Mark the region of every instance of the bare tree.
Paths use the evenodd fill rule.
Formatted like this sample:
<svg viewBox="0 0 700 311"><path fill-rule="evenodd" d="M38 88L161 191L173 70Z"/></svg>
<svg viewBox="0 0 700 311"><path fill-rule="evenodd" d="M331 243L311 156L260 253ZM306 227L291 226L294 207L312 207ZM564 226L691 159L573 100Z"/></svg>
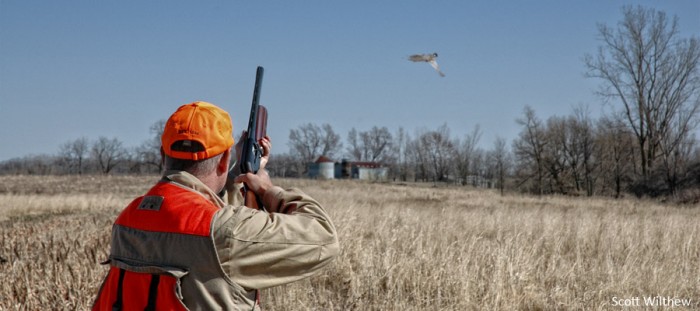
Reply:
<svg viewBox="0 0 700 311"><path fill-rule="evenodd" d="M695 150L695 136L691 134L682 136L682 140L676 142L671 140L665 140L660 144L661 162L661 169L668 188L668 194L675 195L682 186L682 181L688 179L688 174L692 174L691 166L693 159L693 153ZM667 143L672 143L674 146L668 146Z"/></svg>
<svg viewBox="0 0 700 311"><path fill-rule="evenodd" d="M644 178L649 178L657 159L659 148L666 146L666 153L673 154L686 135L695 128L700 106L700 80L698 66L700 55L700 44L697 38L683 39L678 37L678 18L668 19L665 13L651 9L626 6L623 10L623 19L615 29L605 25L599 25L599 31L602 44L596 56L586 55L585 62L588 69L588 76L602 79L604 83L599 93L606 97L619 100L622 106L626 121L636 138L641 165L641 173Z"/></svg>
<svg viewBox="0 0 700 311"><path fill-rule="evenodd" d="M373 128L367 131L358 132L355 128L352 128L348 134L348 144L347 151L349 155L353 160L358 161L385 162L391 158L392 140L392 136L387 127L380 127L374 126Z"/></svg>
<svg viewBox="0 0 700 311"><path fill-rule="evenodd" d="M589 112L587 106L580 106L574 110L574 116L568 117L568 125L571 129L572 137L572 145L573 153L580 155L580 162L583 172L583 183L587 196L592 196L594 193L595 178L594 173L596 164L593 156L595 148L595 134Z"/></svg>
<svg viewBox="0 0 700 311"><path fill-rule="evenodd" d="M593 194L593 169L595 165L593 159L594 140L591 122L585 107L575 108L575 114L563 117L553 116L548 119L545 131L545 138L547 142L544 148L544 160L550 184L550 191L566 194L570 193L579 194L584 191L590 196Z"/></svg>
<svg viewBox="0 0 700 311"><path fill-rule="evenodd" d="M421 162L423 162L423 169L428 169L433 181L444 181L448 180L450 167L454 150L454 146L450 136L449 129L445 123L436 130L426 132L418 137L418 152Z"/></svg>
<svg viewBox="0 0 700 311"><path fill-rule="evenodd" d="M485 174L488 164L488 156L484 150L480 148L474 150L470 167L470 172L472 172L473 177L471 181L473 187L484 187L484 178L490 178L485 176Z"/></svg>
<svg viewBox="0 0 700 311"><path fill-rule="evenodd" d="M569 193L571 188L568 181L576 178L569 178L577 169L571 170L571 167L577 168L578 161L577 156L570 158L567 149L569 145L570 136L569 129L566 125L566 119L562 117L553 116L547 119L546 127L542 129L542 138L545 143L542 145L541 154L541 162L546 173L544 176L544 181L548 182L548 192L565 194Z"/></svg>
<svg viewBox="0 0 700 311"><path fill-rule="evenodd" d="M468 177L474 173L473 169L474 159L478 144L482 134L479 125L476 125L472 131L465 136L464 140L461 141L457 139L454 141L455 151L455 158L454 163L457 175L461 180L461 185L466 185Z"/></svg>
<svg viewBox="0 0 700 311"><path fill-rule="evenodd" d="M360 140L358 138L358 134L357 130L353 127L348 134L347 141L348 143L347 152L350 158L356 161L362 161L363 157L362 148L360 144Z"/></svg>
<svg viewBox="0 0 700 311"><path fill-rule="evenodd" d="M496 184L501 194L504 195L506 179L509 170L511 165L511 159L510 154L507 148L505 139L498 137L494 143L494 149L490 151L488 156L489 160L489 165L493 173Z"/></svg>
<svg viewBox="0 0 700 311"><path fill-rule="evenodd" d="M332 157L341 150L342 146L339 135L335 133L330 124L324 124L320 127L309 122L308 124L302 125L297 129L291 129L288 143L293 154L305 162L311 162L315 160L320 156Z"/></svg>
<svg viewBox="0 0 700 311"><path fill-rule="evenodd" d="M37 154L39 155L32 154L0 162L0 173L7 174L43 175L56 174L57 162L62 160L55 156L47 154Z"/></svg>
<svg viewBox="0 0 700 311"><path fill-rule="evenodd" d="M544 149L547 143L545 139L545 132L541 121L536 117L535 112L531 107L526 106L524 110L524 117L516 120L517 123L523 127L519 135L519 138L514 141L513 147L513 151L520 168L521 180L519 184L521 185L534 178L536 184L530 189L541 196L543 193L543 185L545 174Z"/></svg>
<svg viewBox="0 0 700 311"><path fill-rule="evenodd" d="M427 157L425 150L422 149L419 139L426 131L416 130L416 139L407 141L406 148L406 153L407 165L412 166L413 176L414 181L422 180L424 181L428 178Z"/></svg>
<svg viewBox="0 0 700 311"><path fill-rule="evenodd" d="M362 144L364 148L365 159L372 162L383 162L389 159L390 155L390 150L392 146L392 136L387 127L380 127L375 126L368 131L360 133Z"/></svg>
<svg viewBox="0 0 700 311"><path fill-rule="evenodd" d="M109 139L105 137L101 136L93 144L91 150L91 156L98 166L98 167L103 174L109 174L114 168L117 165L123 161L127 155L127 153L121 141L116 138Z"/></svg>
<svg viewBox="0 0 700 311"><path fill-rule="evenodd" d="M299 159L293 156L288 153L284 153L280 154L273 154L271 160L267 164L266 168L269 172L271 176L277 177L281 177L285 178L294 177L298 178L303 176L306 163L300 162Z"/></svg>
<svg viewBox="0 0 700 311"><path fill-rule="evenodd" d="M89 149L88 144L88 138L82 137L75 140L66 142L59 147L59 157L67 164L69 172L72 172L75 168L75 172L79 175L83 173L84 163L88 154Z"/></svg>
<svg viewBox="0 0 700 311"><path fill-rule="evenodd" d="M594 153L598 163L598 170L600 175L603 180L602 185L604 190L609 184L613 184L613 193L615 197L620 197L625 186L631 181L631 177L637 162L635 158L634 145L634 135L624 124L621 119L606 118L599 119L597 125L596 146Z"/></svg>
<svg viewBox="0 0 700 311"><path fill-rule="evenodd" d="M167 121L165 119L161 119L152 124L149 130L151 137L139 145L135 150L135 156L140 163L157 171L157 172L161 172L163 168L163 164L161 158L161 154L160 150L161 146L161 137Z"/></svg>
<svg viewBox="0 0 700 311"><path fill-rule="evenodd" d="M332 158L338 153L339 153L342 148L342 144L341 140L340 135L336 134L331 125L326 123L321 126L322 130L322 149L321 154Z"/></svg>
<svg viewBox="0 0 700 311"><path fill-rule="evenodd" d="M409 156L408 151L408 147L410 143L411 139L409 135L404 131L403 127L399 127L395 135L395 140L391 147L391 156L393 160L391 164L391 171L393 175L402 181L406 181L408 178L410 164L408 162Z"/></svg>

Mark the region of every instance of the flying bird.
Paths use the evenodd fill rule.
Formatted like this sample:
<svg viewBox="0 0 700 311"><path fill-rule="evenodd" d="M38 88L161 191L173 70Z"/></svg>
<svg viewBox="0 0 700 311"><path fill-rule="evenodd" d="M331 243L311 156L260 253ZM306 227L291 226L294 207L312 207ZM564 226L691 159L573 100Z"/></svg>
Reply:
<svg viewBox="0 0 700 311"><path fill-rule="evenodd" d="M438 73L441 77L445 76L443 72L440 70L438 65L436 59L439 55L437 53L434 53L430 54L416 54L409 56L408 60L415 62L426 62L430 64Z"/></svg>

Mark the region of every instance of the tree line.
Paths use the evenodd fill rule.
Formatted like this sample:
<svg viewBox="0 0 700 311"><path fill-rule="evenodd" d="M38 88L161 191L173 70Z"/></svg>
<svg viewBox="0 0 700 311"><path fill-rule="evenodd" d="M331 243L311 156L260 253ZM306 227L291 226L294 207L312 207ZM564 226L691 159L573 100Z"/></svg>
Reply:
<svg viewBox="0 0 700 311"><path fill-rule="evenodd" d="M303 124L289 131L288 152L275 155L268 167L272 174L283 177L305 177L308 164L321 156L352 161L378 162L388 167L390 179L400 181L424 181L499 188L501 192L514 190L538 194L599 195L621 196L626 193L651 196L681 196L689 194L697 200L700 196L700 145L694 134L700 120L700 45L697 37L683 38L679 35L677 18L668 18L664 12L638 7L623 7L623 18L616 26L598 25L600 44L596 54L584 55L586 75L601 82L598 93L612 109L611 113L594 120L585 105L575 108L570 115L541 118L530 106L526 106L516 122L520 128L519 136L510 142L498 137L490 148L480 148L481 130L478 125L464 136L452 135L447 124L434 129L416 129L410 133L402 127L392 132L387 127L375 126L369 129L351 129L343 139L330 124ZM151 173L160 172L160 135L165 121L161 120L151 125L152 138L133 148L125 148L117 138L100 137L93 141L81 138L64 143L54 156L29 156L0 163L0 173L24 174Z"/></svg>
<svg viewBox="0 0 700 311"><path fill-rule="evenodd" d="M162 170L160 150L160 139L166 120L160 120L150 126L151 138L132 148L126 147L122 141L115 137L111 138L101 136L93 140L83 137L67 141L60 145L56 154L29 155L0 162L0 174L20 174L39 175L62 174L142 174L157 173Z"/></svg>

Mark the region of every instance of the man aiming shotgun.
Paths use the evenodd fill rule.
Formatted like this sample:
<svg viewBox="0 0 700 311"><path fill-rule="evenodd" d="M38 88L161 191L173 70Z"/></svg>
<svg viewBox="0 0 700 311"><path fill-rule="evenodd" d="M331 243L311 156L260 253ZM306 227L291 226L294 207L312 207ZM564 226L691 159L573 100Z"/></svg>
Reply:
<svg viewBox="0 0 700 311"><path fill-rule="evenodd" d="M245 173L238 175L229 174L229 165L234 143L230 115L215 105L203 101L180 106L168 119L161 140L165 171L161 179L144 195L133 200L120 214L112 227L109 269L95 300L92 310L260 310L258 290L296 281L313 275L339 254L339 247L336 230L328 215L318 202L298 189L285 189L275 186L264 168L269 159L271 144L268 136L253 137L256 131L248 130L255 158L245 158L246 142L241 147L239 165ZM247 193L252 193L265 210L250 208L244 205L240 189L243 183ZM258 101L262 71L259 67L253 106Z"/></svg>

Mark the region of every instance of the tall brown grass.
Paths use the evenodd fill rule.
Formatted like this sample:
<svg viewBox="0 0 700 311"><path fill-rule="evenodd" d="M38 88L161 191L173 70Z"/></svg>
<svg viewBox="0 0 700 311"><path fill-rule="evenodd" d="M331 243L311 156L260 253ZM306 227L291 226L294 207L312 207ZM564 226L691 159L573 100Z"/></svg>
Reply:
<svg viewBox="0 0 700 311"><path fill-rule="evenodd" d="M266 310L629 310L613 304L619 299L658 296L692 300L691 310L700 306L700 209L662 205L650 201L618 200L599 198L536 197L517 195L500 196L495 192L465 188L441 188L340 181L279 180L280 185L299 187L319 200L331 214L339 232L342 252L339 258L319 275L303 281L263 291L263 305ZM83 310L89 307L107 268L98 264L107 257L110 226L118 212L134 197L146 190L158 177L21 177L0 177L0 256L7 261L0 264L0 310Z"/></svg>

